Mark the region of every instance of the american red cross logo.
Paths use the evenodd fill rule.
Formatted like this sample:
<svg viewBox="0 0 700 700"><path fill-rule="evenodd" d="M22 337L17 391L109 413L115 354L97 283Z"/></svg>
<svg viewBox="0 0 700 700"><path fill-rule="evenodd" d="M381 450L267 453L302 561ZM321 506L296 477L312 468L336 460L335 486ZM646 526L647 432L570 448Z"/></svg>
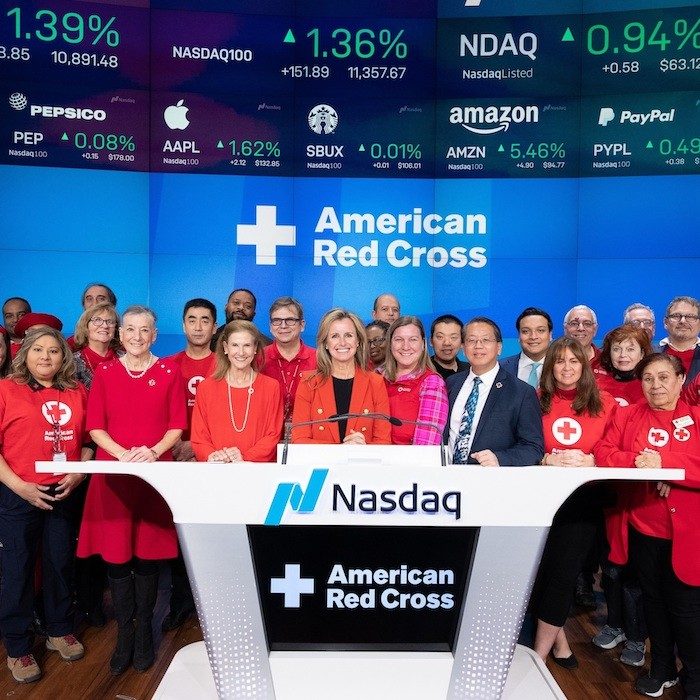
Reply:
<svg viewBox="0 0 700 700"><path fill-rule="evenodd" d="M69 406L61 402L53 400L44 403L41 408L42 414L47 422L53 425L56 421L61 426L66 425L70 420L72 416L72 412Z"/></svg>
<svg viewBox="0 0 700 700"><path fill-rule="evenodd" d="M649 444L655 447L662 447L666 445L669 441L669 434L666 430L652 427L648 432L648 440Z"/></svg>
<svg viewBox="0 0 700 700"><path fill-rule="evenodd" d="M683 427L679 427L674 430L673 435L674 438L679 441L682 442L689 440L690 436L690 432L687 428Z"/></svg>
<svg viewBox="0 0 700 700"><path fill-rule="evenodd" d="M188 383L188 390L193 396L196 395L197 385L205 378L201 376L193 376Z"/></svg>
<svg viewBox="0 0 700 700"><path fill-rule="evenodd" d="M560 444L569 446L578 442L582 435L582 428L578 421L570 417L563 417L554 421L552 425L552 435Z"/></svg>

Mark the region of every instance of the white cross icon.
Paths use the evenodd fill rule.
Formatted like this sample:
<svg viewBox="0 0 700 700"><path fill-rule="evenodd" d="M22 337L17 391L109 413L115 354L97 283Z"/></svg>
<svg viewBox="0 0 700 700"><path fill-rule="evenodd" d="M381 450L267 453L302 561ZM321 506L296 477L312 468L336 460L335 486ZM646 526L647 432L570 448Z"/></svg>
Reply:
<svg viewBox="0 0 700 700"><path fill-rule="evenodd" d="M284 608L299 608L301 603L301 594L310 594L314 593L315 583L313 578L301 578L300 564L285 564L285 574L283 578L271 578L271 593L279 593L284 594Z"/></svg>
<svg viewBox="0 0 700 700"><path fill-rule="evenodd" d="M296 241L296 227L292 225L278 225L276 221L276 213L277 207L273 205L256 205L256 224L237 224L237 245L254 245L256 249L256 265L276 265L276 246L294 246Z"/></svg>

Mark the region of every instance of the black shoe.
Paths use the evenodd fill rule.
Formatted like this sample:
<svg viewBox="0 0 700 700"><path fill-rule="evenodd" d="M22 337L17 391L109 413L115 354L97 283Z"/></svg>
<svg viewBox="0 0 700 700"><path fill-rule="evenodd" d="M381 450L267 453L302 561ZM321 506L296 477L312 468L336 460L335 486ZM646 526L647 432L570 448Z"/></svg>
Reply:
<svg viewBox="0 0 700 700"><path fill-rule="evenodd" d="M579 665L578 661L573 652L567 657L556 657L553 652L550 652L551 657L555 664L563 668L568 670L572 670L577 669Z"/></svg>
<svg viewBox="0 0 700 700"><path fill-rule="evenodd" d="M162 632L165 633L178 628L183 625L194 611L194 606L188 606L174 611L171 609L168 614L164 618L161 627Z"/></svg>
<svg viewBox="0 0 700 700"><path fill-rule="evenodd" d="M635 683L635 690L639 693L651 697L661 697L665 689L675 686L679 681L678 677L668 680L663 680L657 679L649 675L645 675L638 678Z"/></svg>

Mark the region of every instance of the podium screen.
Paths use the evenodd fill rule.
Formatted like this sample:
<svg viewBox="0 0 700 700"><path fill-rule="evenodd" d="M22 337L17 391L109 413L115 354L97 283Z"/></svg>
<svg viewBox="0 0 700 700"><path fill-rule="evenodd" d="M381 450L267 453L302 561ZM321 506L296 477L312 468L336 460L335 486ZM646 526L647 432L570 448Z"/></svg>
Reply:
<svg viewBox="0 0 700 700"><path fill-rule="evenodd" d="M249 533L269 650L452 651L479 528L432 528L297 526L266 527L250 526Z"/></svg>

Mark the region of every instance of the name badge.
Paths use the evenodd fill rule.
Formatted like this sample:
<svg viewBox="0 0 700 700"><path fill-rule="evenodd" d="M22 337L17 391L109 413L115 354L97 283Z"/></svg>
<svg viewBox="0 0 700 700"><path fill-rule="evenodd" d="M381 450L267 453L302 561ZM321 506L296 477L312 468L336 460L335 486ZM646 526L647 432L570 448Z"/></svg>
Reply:
<svg viewBox="0 0 700 700"><path fill-rule="evenodd" d="M66 462L67 460L67 456L65 452L58 452L53 454L53 458L52 458L54 462Z"/></svg>
<svg viewBox="0 0 700 700"><path fill-rule="evenodd" d="M676 428L683 428L688 427L694 424L693 420L690 415L686 415L672 420L673 423Z"/></svg>

